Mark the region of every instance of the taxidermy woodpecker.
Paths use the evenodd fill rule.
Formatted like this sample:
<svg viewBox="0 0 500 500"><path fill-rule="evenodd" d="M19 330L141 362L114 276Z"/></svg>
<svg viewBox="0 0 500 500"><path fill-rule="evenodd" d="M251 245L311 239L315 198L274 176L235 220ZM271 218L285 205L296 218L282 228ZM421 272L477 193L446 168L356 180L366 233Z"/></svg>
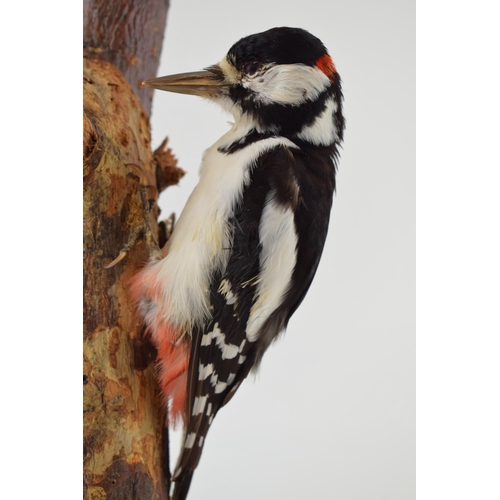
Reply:
<svg viewBox="0 0 500 500"><path fill-rule="evenodd" d="M156 78L144 83L156 89L200 96L218 103L234 117L232 128L204 153L199 182L190 196L167 244L134 278L132 288L139 312L158 350L159 380L171 422L182 422L184 426L183 444L173 478L175 482L173 500L186 499L193 472L198 464L208 430L217 412L230 400L250 371L257 368L265 351L284 329L310 287L324 247L335 185L336 165L344 128L341 81L327 50L320 40L303 29L280 27L246 37L235 43L221 62L203 71Z"/></svg>

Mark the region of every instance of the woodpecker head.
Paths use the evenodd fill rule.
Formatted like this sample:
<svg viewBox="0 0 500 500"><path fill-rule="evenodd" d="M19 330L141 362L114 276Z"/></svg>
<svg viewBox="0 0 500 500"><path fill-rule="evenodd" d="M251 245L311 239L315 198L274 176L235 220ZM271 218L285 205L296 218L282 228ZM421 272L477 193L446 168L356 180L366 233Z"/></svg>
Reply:
<svg viewBox="0 0 500 500"><path fill-rule="evenodd" d="M144 84L160 90L196 95L216 101L233 115L237 121L245 116L253 121L258 132L276 134L325 146L342 141L344 122L342 114L342 95L340 78L326 48L318 38L300 28L280 27L246 37L234 44L221 62L202 71L168 76L147 80Z"/></svg>

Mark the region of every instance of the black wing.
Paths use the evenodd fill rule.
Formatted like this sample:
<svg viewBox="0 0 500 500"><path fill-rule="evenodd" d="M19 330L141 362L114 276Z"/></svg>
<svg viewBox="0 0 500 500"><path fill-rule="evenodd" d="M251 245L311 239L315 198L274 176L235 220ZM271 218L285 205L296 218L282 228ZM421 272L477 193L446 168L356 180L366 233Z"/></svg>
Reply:
<svg viewBox="0 0 500 500"><path fill-rule="evenodd" d="M186 497L192 475L199 461L207 432L217 411L229 401L252 368L258 364L268 346L286 326L287 322L306 294L317 268L326 236L336 174L329 150L323 154L281 147L270 151L261 156L254 167L240 204L229 222L233 242L227 267L223 273L213 279L210 292L213 317L208 325L193 334L187 393L187 423L182 451L174 475L176 483L173 500L182 500ZM293 209L297 237L297 263L293 272L292 283L281 304L269 317L260 330L258 341L251 343L246 338L246 328L252 306L255 300L260 268L261 243L259 237L259 229L262 213L271 193L277 202Z"/></svg>

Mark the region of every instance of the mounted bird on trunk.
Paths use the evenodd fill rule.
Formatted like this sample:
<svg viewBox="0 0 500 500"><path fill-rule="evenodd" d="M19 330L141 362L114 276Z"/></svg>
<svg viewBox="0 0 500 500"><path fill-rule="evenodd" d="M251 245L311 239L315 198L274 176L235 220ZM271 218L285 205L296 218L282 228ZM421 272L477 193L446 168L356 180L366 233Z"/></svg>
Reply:
<svg viewBox="0 0 500 500"><path fill-rule="evenodd" d="M210 426L217 412L230 400L250 371L257 368L265 351L283 330L308 291L318 266L326 238L335 184L336 166L344 129L341 80L325 47L319 39L302 29L282 27L245 37L235 44L221 62L202 71L157 78L144 83L157 89L200 96L216 102L235 117L233 127L204 153L199 182L190 196L167 244L134 278L132 289L140 315L158 349L159 381L172 422L181 421L185 429L182 448L174 474L174 500L185 499Z"/></svg>

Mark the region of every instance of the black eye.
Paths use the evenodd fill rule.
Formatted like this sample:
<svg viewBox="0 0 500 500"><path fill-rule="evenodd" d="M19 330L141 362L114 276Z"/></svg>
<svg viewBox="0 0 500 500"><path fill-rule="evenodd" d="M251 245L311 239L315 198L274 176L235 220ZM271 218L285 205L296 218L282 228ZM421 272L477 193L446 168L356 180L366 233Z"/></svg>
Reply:
<svg viewBox="0 0 500 500"><path fill-rule="evenodd" d="M246 75L251 76L255 74L261 68L261 64L260 64L256 62L249 62L251 63L247 63L243 66L243 70Z"/></svg>

